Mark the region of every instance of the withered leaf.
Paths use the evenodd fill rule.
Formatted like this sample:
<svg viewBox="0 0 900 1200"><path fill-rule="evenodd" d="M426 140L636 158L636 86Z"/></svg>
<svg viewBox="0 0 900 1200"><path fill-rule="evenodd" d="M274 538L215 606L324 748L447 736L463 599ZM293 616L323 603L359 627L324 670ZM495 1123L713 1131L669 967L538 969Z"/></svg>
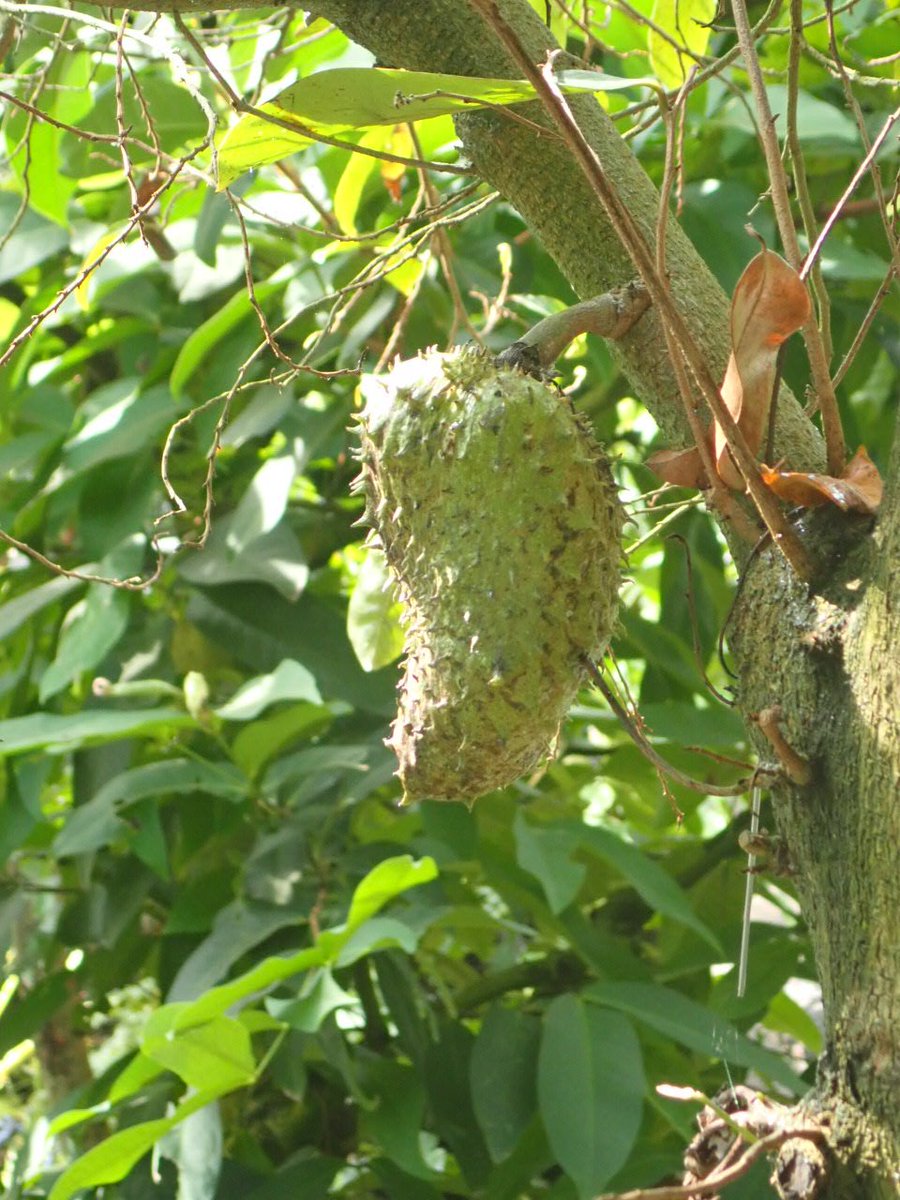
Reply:
<svg viewBox="0 0 900 1200"><path fill-rule="evenodd" d="M808 293L797 272L779 255L765 248L748 263L735 288L730 315L732 349L721 390L722 399L744 436L752 453L756 455L766 434L779 348L786 339L804 324L811 310ZM647 460L647 465L665 482L688 487L704 487L705 477L697 447L657 452ZM717 421L707 433L718 475L730 487L743 490L744 481L730 455L725 434Z"/></svg>
<svg viewBox="0 0 900 1200"><path fill-rule="evenodd" d="M831 502L843 510L872 514L877 511L882 497L883 485L878 471L864 447L860 447L847 465L839 478L815 473L789 472L767 467L762 468L762 477L767 486L782 499L803 507L819 507Z"/></svg>
<svg viewBox="0 0 900 1200"><path fill-rule="evenodd" d="M705 476L698 449L694 446L683 450L665 450L656 452L646 460L646 464L662 481L678 486L698 489L705 486Z"/></svg>
<svg viewBox="0 0 900 1200"><path fill-rule="evenodd" d="M754 454L759 450L766 432L779 348L786 339L804 324L811 310L809 296L797 272L779 255L764 248L746 267L735 288L730 316L732 349L721 391L722 398ZM744 482L729 454L724 432L716 422L714 430L714 455L718 473L725 483L734 488L743 488Z"/></svg>

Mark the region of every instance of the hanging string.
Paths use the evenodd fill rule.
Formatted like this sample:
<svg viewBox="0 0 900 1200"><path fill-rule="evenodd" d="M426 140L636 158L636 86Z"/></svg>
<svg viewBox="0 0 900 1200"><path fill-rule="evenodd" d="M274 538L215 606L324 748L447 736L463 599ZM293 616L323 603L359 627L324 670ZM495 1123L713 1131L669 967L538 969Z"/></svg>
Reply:
<svg viewBox="0 0 900 1200"><path fill-rule="evenodd" d="M737 982L737 995L740 999L745 995L748 975L749 948L752 900L754 890L756 857L753 853L748 853L746 872L746 879ZM751 845L756 843L756 836L759 830L761 799L761 787L755 783L751 792L751 821L750 825Z"/></svg>

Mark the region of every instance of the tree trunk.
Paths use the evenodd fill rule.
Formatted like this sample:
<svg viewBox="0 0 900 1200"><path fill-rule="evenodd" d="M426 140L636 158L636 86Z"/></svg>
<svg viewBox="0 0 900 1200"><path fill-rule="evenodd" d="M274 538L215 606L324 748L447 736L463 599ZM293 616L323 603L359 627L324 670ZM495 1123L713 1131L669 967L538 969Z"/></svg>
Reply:
<svg viewBox="0 0 900 1200"><path fill-rule="evenodd" d="M797 525L820 571L812 588L796 580L781 554L769 547L751 558L743 577L731 638L739 673L738 704L746 718L777 703L783 708L783 736L811 766L811 783L800 787L786 775L772 789L779 833L786 841L823 988L827 1043L815 1092L803 1108L823 1124L834 1159L828 1195L878 1197L897 1194L900 1168L900 913L896 896L900 863L900 454L899 435L892 465L893 477L876 530L871 520L832 512L807 517ZM464 151L477 170L516 207L582 298L619 286L635 273L591 188L553 131L543 137L502 115L481 112L458 119ZM467 75L519 77L505 53L476 12L460 0L317 0L312 11L333 21L385 65ZM668 241L670 281L674 297L719 376L727 359L727 299L684 234L673 223ZM690 441L657 317L651 311L615 348L635 390L675 445ZM570 102L584 133L652 244L658 203L654 187L603 111L590 97ZM779 402L778 455L808 469L822 462L821 438L790 395ZM554 43L526 0L500 0L499 6L537 62ZM773 761L772 748L750 722L762 761ZM548 124L534 105L528 118Z"/></svg>

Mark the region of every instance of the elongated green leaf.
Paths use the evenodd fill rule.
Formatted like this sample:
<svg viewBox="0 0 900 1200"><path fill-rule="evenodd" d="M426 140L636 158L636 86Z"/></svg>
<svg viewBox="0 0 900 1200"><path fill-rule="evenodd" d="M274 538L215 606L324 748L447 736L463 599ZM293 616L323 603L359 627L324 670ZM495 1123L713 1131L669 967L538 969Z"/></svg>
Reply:
<svg viewBox="0 0 900 1200"><path fill-rule="evenodd" d="M129 599L123 591L103 585L92 585L84 601L68 614L71 619L66 622L59 640L56 657L41 677L39 699L42 704L62 690L83 672L93 670L122 637L127 626L129 611Z"/></svg>
<svg viewBox="0 0 900 1200"><path fill-rule="evenodd" d="M696 65L696 56L705 54L711 34L710 23L714 20L717 8L716 0L655 0L651 18L656 28L648 28L647 36L651 67L661 83L667 88L679 88L684 82L691 68Z"/></svg>
<svg viewBox="0 0 900 1200"><path fill-rule="evenodd" d="M20 595L0 606L0 641L4 640L31 618L58 599L77 588L86 586L81 580L63 577L56 577ZM90 573L96 570L96 564L87 564L77 569L85 573Z"/></svg>
<svg viewBox="0 0 900 1200"><path fill-rule="evenodd" d="M327 960L326 950L317 945L289 956L266 958L256 967L228 983L209 989L197 1000L179 1005L177 1028L184 1028L207 1021L253 995L266 990L274 984L313 967L324 965Z"/></svg>
<svg viewBox="0 0 900 1200"><path fill-rule="evenodd" d="M207 1089L192 1096L178 1107L172 1116L134 1125L112 1135L80 1157L59 1176L52 1188L48 1200L67 1200L81 1190L121 1181L158 1140L192 1114L217 1098L219 1094L213 1089Z"/></svg>
<svg viewBox="0 0 900 1200"><path fill-rule="evenodd" d="M0 722L0 740L5 754L15 754L33 750L44 749L51 753L64 752L90 741L107 741L145 735L158 735L167 730L193 725L195 720L186 713L173 708L159 708L121 712L89 710L67 716L39 713Z"/></svg>
<svg viewBox="0 0 900 1200"><path fill-rule="evenodd" d="M353 932L390 900L402 891L436 878L437 868L433 859L427 857L417 861L406 855L380 862L358 885L351 904L351 916L341 929L324 931L314 946L287 957L271 957L264 960L256 967L231 982L211 988L196 1000L178 1007L173 1028L185 1028L207 1021L256 993L262 992L274 984L311 968L333 963Z"/></svg>
<svg viewBox="0 0 900 1200"><path fill-rule="evenodd" d="M601 982L590 986L582 993L585 999L625 1012L684 1045L705 1055L727 1059L729 1063L748 1067L798 1095L806 1087L785 1060L751 1041L737 1031L731 1023L674 990L660 985L628 982Z"/></svg>
<svg viewBox="0 0 900 1200"><path fill-rule="evenodd" d="M498 1004L492 1007L485 1018L473 1048L470 1069L470 1082L474 1111L492 1159L497 1164L510 1155L532 1120L537 1108L537 1060L541 1029L537 1018Z"/></svg>
<svg viewBox="0 0 900 1200"><path fill-rule="evenodd" d="M220 310L193 332L184 343L173 366L169 382L173 397L178 397L182 395L186 386L204 360L236 325L254 312L246 291L242 290L231 297ZM256 299L261 303L287 285L294 272L294 268L290 266L279 270L269 279L255 285Z"/></svg>
<svg viewBox="0 0 900 1200"><path fill-rule="evenodd" d="M176 758L141 766L116 776L105 785L85 804L73 810L54 842L54 852L61 857L92 851L116 839L126 827L118 816L119 811L148 797L159 797L174 793L205 792L236 801L247 795L248 782L241 772L227 763L209 763L202 760Z"/></svg>
<svg viewBox="0 0 900 1200"><path fill-rule="evenodd" d="M28 207L14 227L13 218L18 214L20 198L9 191L0 195L0 223L10 234L0 249L0 285L22 274L66 248L69 240L67 232L58 224L44 218Z"/></svg>
<svg viewBox="0 0 900 1200"><path fill-rule="evenodd" d="M218 147L218 186L220 190L251 168L280 160L308 145L317 136L346 139L371 126L424 120L484 106L518 104L535 98L535 91L528 82L379 68L339 68L312 74L261 107L263 112L295 127L295 131L256 115L245 115L223 135ZM655 79L630 79L581 70L561 73L558 80L565 91L599 92L656 83Z"/></svg>
<svg viewBox="0 0 900 1200"><path fill-rule="evenodd" d="M166 387L156 386L144 389L140 378L135 377L120 379L99 388L90 396L89 406L93 415L64 446L61 466L52 476L44 490L51 492L73 477L90 470L102 463L115 459L136 456L146 445L170 426L183 410Z"/></svg>
<svg viewBox="0 0 900 1200"><path fill-rule="evenodd" d="M433 859L426 857L416 861L408 854L384 860L369 872L354 891L346 923L342 930L347 936L382 909L390 900L410 888L429 882L437 877L437 868Z"/></svg>
<svg viewBox="0 0 900 1200"><path fill-rule="evenodd" d="M160 1153L175 1163L178 1171L178 1200L214 1200L222 1164L223 1134L220 1106L212 1102L191 1115L166 1135L160 1144Z"/></svg>
<svg viewBox="0 0 900 1200"><path fill-rule="evenodd" d="M426 1099L425 1088L419 1071L409 1066L383 1059L371 1065L364 1080L367 1091L376 1095L377 1101L363 1116L365 1128L392 1161L416 1178L432 1179L436 1174L429 1168L422 1155L421 1135Z"/></svg>
<svg viewBox="0 0 900 1200"><path fill-rule="evenodd" d="M665 870L637 848L609 831L595 827L582 826L581 839L583 844L608 862L625 876L646 902L658 912L692 929L718 952L724 953L717 937L692 909L689 898L680 886Z"/></svg>
<svg viewBox="0 0 900 1200"><path fill-rule="evenodd" d="M220 909L215 919L212 931L182 962L169 991L169 1000L183 1002L192 1001L224 977L235 961L279 930L299 923L298 914L284 905L265 904L240 898Z"/></svg>
<svg viewBox="0 0 900 1200"><path fill-rule="evenodd" d="M314 678L304 665L286 658L273 672L247 681L230 700L216 710L216 714L224 720L245 721L252 720L271 704L287 700L305 700L317 705L323 703Z"/></svg>
<svg viewBox="0 0 900 1200"><path fill-rule="evenodd" d="M525 819L521 809L516 815L514 828L518 863L540 881L552 912L558 914L574 900L586 876L585 865L573 862L571 857L578 844L578 839L570 827L554 826L532 826Z"/></svg>
<svg viewBox="0 0 900 1200"><path fill-rule="evenodd" d="M573 1181L582 1200L590 1200L627 1160L641 1123L645 1085L640 1045L630 1022L619 1013L592 1008L573 995L557 997L547 1010L540 1050L538 1074L538 1095L541 1114L551 1147L561 1166Z"/></svg>
<svg viewBox="0 0 900 1200"><path fill-rule="evenodd" d="M316 1032L326 1017L339 1008L358 1007L357 998L338 985L329 969L312 972L305 980L297 999L283 1000L269 999L266 1005L267 1010L281 1021L300 1031L310 1033Z"/></svg>
<svg viewBox="0 0 900 1200"><path fill-rule="evenodd" d="M348 966L367 954L380 950L391 948L401 948L408 954L413 954L419 941L419 932L398 919L388 916L376 916L362 923L343 942L334 958L334 962L337 967Z"/></svg>

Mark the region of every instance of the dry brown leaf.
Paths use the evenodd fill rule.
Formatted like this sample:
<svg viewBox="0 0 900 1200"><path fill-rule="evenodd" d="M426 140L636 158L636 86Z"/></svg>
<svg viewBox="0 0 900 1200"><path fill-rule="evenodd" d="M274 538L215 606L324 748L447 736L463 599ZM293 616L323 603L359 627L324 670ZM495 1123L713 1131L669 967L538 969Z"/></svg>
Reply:
<svg viewBox="0 0 900 1200"><path fill-rule="evenodd" d="M684 450L665 450L654 453L646 460L646 464L662 481L678 486L698 489L705 486L705 475L699 453L695 446Z"/></svg>
<svg viewBox="0 0 900 1200"><path fill-rule="evenodd" d="M882 498L883 486L879 473L864 447L860 447L839 478L814 473L788 472L766 467L762 468L762 477L767 486L783 500L805 507L819 507L831 502L843 510L872 514L876 512Z"/></svg>
<svg viewBox="0 0 900 1200"><path fill-rule="evenodd" d="M721 390L722 399L744 436L752 453L756 456L766 433L779 349L782 343L804 324L811 310L809 296L797 272L779 255L764 248L746 267L735 288L730 315L732 349ZM705 475L697 447L687 449L662 451L651 456L646 463L662 480L680 486L701 488L705 485ZM744 490L744 480L730 456L724 432L717 421L708 436L719 477L730 487Z"/></svg>
<svg viewBox="0 0 900 1200"><path fill-rule="evenodd" d="M722 398L745 438L754 456L761 446L767 427L779 346L804 324L811 310L809 296L797 272L779 255L764 248L746 267L735 288L730 316L732 349L721 391ZM719 475L730 487L744 489L743 478L729 455L724 432L716 422L714 430L714 456Z"/></svg>

